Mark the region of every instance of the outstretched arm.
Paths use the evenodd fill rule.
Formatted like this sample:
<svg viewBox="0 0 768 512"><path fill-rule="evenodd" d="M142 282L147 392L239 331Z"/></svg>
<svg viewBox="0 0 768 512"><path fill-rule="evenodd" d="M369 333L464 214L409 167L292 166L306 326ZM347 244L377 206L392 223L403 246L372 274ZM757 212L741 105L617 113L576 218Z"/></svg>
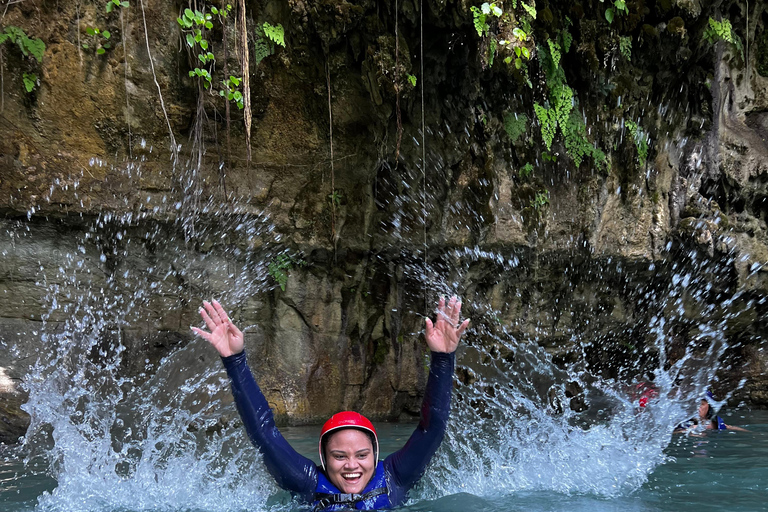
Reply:
<svg viewBox="0 0 768 512"><path fill-rule="evenodd" d="M275 425L272 411L257 384L247 364L242 332L233 325L217 300L210 303L206 302L199 312L211 332L192 327L194 332L210 342L219 352L231 382L233 395L240 415L250 439L263 455L266 467L281 488L297 493L306 494L313 493L317 484L317 470L315 464L309 459L298 454L283 437Z"/></svg>
<svg viewBox="0 0 768 512"><path fill-rule="evenodd" d="M418 481L443 439L449 417L455 358L454 354L461 336L469 324L469 320L459 323L461 304L456 297L452 297L447 305L444 298L440 299L435 324L430 319L426 319L426 338L428 346L432 351L429 377L421 410L420 422L404 447L385 459L385 465L398 492L393 501L393 505L402 504L405 500L407 491Z"/></svg>

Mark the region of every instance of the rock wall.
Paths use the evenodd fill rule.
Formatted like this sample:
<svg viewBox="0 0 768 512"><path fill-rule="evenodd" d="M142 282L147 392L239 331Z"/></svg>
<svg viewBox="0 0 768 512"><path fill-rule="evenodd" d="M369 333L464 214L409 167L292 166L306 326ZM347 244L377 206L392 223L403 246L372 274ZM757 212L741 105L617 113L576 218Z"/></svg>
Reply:
<svg viewBox="0 0 768 512"><path fill-rule="evenodd" d="M652 367L657 359L649 323L656 314L668 315L679 345L694 339L702 318L722 326L732 347L720 387L729 389L745 375L749 379L733 398L766 407L765 363L768 163L768 79L764 75L767 12L761 2L749 8L744 2L633 1L609 23L600 2L538 2L525 47L535 57L517 69L511 44L489 59L490 36L478 36L468 2L246 1L252 124L249 159L242 111L217 95L225 70L242 77L235 12L208 32L217 61L212 93L188 73L197 66L176 20L188 3L147 0L107 13L102 2L30 0L6 8L0 28L15 26L46 43L41 64L8 41L2 44L3 91L0 118L0 208L3 212L0 330L0 365L5 381L0 439L13 440L24 430L17 406L25 400L17 386L46 345L40 333L63 329L82 304L118 303L120 325L100 324L97 334L109 344L118 332L129 353L121 372L151 375L164 355L189 342L200 299L214 295L230 300L237 320L247 326L251 364L282 422L315 422L342 408L354 408L379 419L416 415L425 380L421 317L438 292L460 291L478 324L502 322L514 337L543 344L562 365L582 356L594 371L627 379ZM545 41L572 34L572 49L562 51L561 66L591 145L607 154L604 163L588 157L577 163L563 131L547 149L533 105L552 102ZM746 50L702 37L710 19L728 18ZM284 291L268 267L287 248L307 265L287 265ZM497 39L523 24L525 13L504 7L509 15L489 25ZM264 21L285 26L286 48L268 42L259 31ZM650 142L646 161L625 121L636 121ZM694 287L680 294L672 283L682 267L693 272ZM509 129L513 113L529 121L514 139ZM23 78L34 71L40 83L25 93ZM631 59L619 50L630 38Z"/></svg>

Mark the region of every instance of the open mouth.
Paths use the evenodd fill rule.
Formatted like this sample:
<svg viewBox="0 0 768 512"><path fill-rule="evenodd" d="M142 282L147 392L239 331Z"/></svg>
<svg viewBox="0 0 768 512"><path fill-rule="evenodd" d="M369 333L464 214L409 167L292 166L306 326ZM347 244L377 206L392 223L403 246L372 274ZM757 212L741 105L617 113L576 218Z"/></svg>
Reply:
<svg viewBox="0 0 768 512"><path fill-rule="evenodd" d="M342 474L342 476L345 480L349 482L353 482L361 478L362 474L361 472L356 472L352 473L348 473Z"/></svg>

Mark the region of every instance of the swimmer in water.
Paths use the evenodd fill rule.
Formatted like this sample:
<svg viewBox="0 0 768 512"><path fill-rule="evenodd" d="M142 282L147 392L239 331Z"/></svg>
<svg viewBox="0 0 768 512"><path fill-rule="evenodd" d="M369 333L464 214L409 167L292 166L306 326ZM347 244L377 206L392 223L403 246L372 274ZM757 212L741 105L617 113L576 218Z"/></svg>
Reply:
<svg viewBox="0 0 768 512"><path fill-rule="evenodd" d="M727 430L747 432L749 431L740 427L728 425L720 417L716 415L711 402L715 402L711 391L707 391L705 395L701 400L698 409L698 416L681 423L675 427L674 433L696 433L705 430Z"/></svg>
<svg viewBox="0 0 768 512"><path fill-rule="evenodd" d="M418 481L444 437L449 414L456 348L469 323L468 319L460 323L461 303L454 295L447 303L442 297L438 304L435 323L426 318L426 342L431 351L430 370L421 411L420 422L404 447L380 461L377 434L371 422L359 413L346 411L335 414L322 427L319 440L319 466L293 449L275 426L273 413L247 365L243 334L230 320L218 301L204 302L200 312L208 330L192 327L193 332L210 342L219 353L229 376L236 404L250 439L263 455L265 465L280 487L313 504L315 512L355 509L371 510L401 506L406 501L408 492Z"/></svg>

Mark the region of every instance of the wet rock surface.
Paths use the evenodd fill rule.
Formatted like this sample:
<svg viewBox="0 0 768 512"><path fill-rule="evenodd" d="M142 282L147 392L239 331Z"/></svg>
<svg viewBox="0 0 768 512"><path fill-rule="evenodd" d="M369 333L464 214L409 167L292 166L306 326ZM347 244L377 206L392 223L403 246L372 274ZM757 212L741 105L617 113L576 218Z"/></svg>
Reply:
<svg viewBox="0 0 768 512"><path fill-rule="evenodd" d="M0 367L9 368L13 391L3 390L0 439L11 442L25 431L23 379L37 352L45 349L40 333L66 321L69 309L52 306L52 297L77 279L79 289L104 289L104 302L136 299L122 327L100 332L106 346L118 334L127 351L120 370L131 375L151 374L166 354L188 344L200 299L212 296L231 298L237 320L247 326L250 363L281 422L316 422L345 407L387 420L416 415L425 380L421 312L425 311L424 283L415 277L420 260L445 277L457 266L465 270L456 281L468 304L486 304L517 339L539 342L563 365L585 356L594 371L624 379L621 361L639 361L633 372L654 366L652 333L645 327L654 315L665 314L676 324L674 346L694 339L701 319L725 325L731 363L721 377L722 389L748 379L732 399L766 408L765 348L768 247L768 147L765 142L768 81L759 71L764 54L764 16L750 14L752 29L740 37L759 43L746 64L731 46L703 44L701 36L716 3L693 1L662 2L643 11L638 3L608 31L602 12L585 4L539 5L538 30L554 34L567 14L573 22L574 49L563 56L563 68L590 128L591 142L609 153L604 167L588 159L575 166L558 134L551 151L545 150L532 104L546 101L544 70L529 65L530 88L521 73L489 59L462 2L425 3L424 75L419 71L419 16L416 5L402 6L395 39L394 3L248 2L252 23L284 23L288 45L251 64L252 158L248 162L242 112L232 105L229 124L219 97L200 89L188 75L190 66L176 20L181 4L150 0L118 16L104 14L102 3L26 2L10 7L0 26L16 25L47 42L37 90L26 95L21 78L30 60L8 48L4 61L6 82L0 124L0 207L5 215L0 236ZM262 217L269 232L216 234L215 225L234 204L249 222ZM298 253L307 265L290 267L283 291L266 269L278 246ZM113 30L113 49L102 56L81 46L94 25ZM643 166L623 119L639 120L652 144ZM503 121L509 112L525 113L530 123L515 142L510 140ZM689 274L700 293L649 294L653 287L672 293L675 276ZM724 7L734 27L743 27L746 4L731 1ZM232 292L237 280L261 282L247 298ZM631 60L621 59L618 34L632 38ZM183 150L173 166L169 126ZM138 298L137 276L157 282ZM224 64L221 29L213 35L217 57ZM226 65L239 69L233 46ZM421 134L422 84L426 132Z"/></svg>

